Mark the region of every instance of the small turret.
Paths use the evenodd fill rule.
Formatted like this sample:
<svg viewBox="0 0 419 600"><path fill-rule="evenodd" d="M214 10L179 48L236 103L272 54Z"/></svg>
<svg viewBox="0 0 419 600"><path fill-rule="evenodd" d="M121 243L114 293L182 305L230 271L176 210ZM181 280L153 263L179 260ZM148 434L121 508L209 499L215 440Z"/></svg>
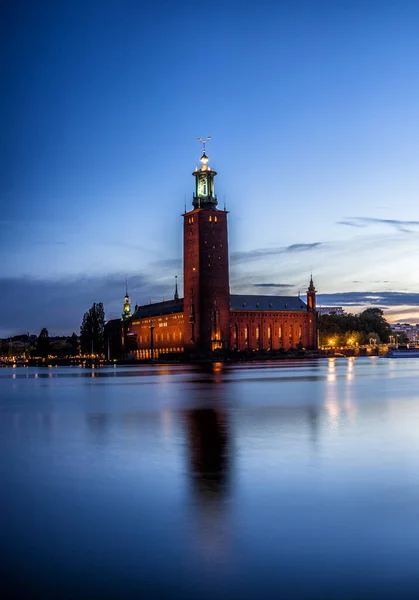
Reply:
<svg viewBox="0 0 419 600"><path fill-rule="evenodd" d="M122 316L122 320L125 320L131 317L132 315L130 307L130 298L128 294L127 283L127 279L126 281L126 292L124 300L123 311Z"/></svg>
<svg viewBox="0 0 419 600"><path fill-rule="evenodd" d="M175 287L174 300L177 301L179 300L178 286L177 281L177 276L175 276Z"/></svg>
<svg viewBox="0 0 419 600"><path fill-rule="evenodd" d="M307 306L308 310L316 312L316 290L313 281L312 275L311 274L309 286L307 292Z"/></svg>

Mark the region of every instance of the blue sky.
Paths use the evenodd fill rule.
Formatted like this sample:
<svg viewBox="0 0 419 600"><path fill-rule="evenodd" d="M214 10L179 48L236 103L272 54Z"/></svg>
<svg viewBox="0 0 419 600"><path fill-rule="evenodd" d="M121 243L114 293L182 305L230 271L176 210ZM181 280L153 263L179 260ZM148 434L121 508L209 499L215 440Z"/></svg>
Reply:
<svg viewBox="0 0 419 600"><path fill-rule="evenodd" d="M312 270L321 303L345 305L351 312L371 304L384 307L388 319L419 322L419 281L415 261L419 239L419 67L419 6L416 2L352 1L224 2L115 1L25 2L10 0L3 3L1 41L2 71L0 169L0 336L47 326L52 334L78 331L83 313L95 301L103 301L108 317L120 315L126 277L134 304L171 296L176 274L181 282L182 214L185 202L190 206L193 189L192 173L201 153L196 137L213 136L208 151L211 166L217 170L216 189L220 202L228 207L232 292L257 292L293 294L305 290Z"/></svg>

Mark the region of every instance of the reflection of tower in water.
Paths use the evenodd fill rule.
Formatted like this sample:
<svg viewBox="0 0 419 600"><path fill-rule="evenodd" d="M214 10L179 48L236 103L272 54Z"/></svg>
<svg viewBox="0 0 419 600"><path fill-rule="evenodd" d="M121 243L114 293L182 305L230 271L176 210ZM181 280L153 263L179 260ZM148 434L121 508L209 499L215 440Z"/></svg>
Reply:
<svg viewBox="0 0 419 600"><path fill-rule="evenodd" d="M191 494L192 521L195 525L196 542L205 558L212 560L226 555L229 523L227 508L231 476L231 465L230 458L231 452L227 414L222 397L226 389L219 371L213 371L210 384L207 380L193 390L193 405L198 403L204 407L186 410L184 418L188 447Z"/></svg>
<svg viewBox="0 0 419 600"><path fill-rule="evenodd" d="M186 419L188 427L189 445L191 472L196 490L201 496L215 497L223 495L226 490L228 471L228 436L224 411L206 408L187 411Z"/></svg>

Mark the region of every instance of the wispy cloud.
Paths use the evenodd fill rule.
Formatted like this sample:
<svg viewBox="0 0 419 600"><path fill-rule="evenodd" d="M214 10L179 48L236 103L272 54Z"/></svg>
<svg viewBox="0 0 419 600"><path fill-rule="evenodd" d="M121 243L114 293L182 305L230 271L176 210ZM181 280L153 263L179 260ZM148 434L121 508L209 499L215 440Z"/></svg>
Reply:
<svg viewBox="0 0 419 600"><path fill-rule="evenodd" d="M311 250L319 247L323 244L320 242L316 242L314 243L306 243L294 244L289 246L284 249L284 252L298 252Z"/></svg>
<svg viewBox="0 0 419 600"><path fill-rule="evenodd" d="M322 242L315 242L313 243L306 243L294 244L284 247L262 248L246 251L235 252L231 254L230 261L233 264L254 261L273 256L289 253L303 252L317 249L324 245Z"/></svg>
<svg viewBox="0 0 419 600"><path fill-rule="evenodd" d="M63 241L35 241L34 244L37 245L53 245L51 246L58 245L67 245L67 242Z"/></svg>
<svg viewBox="0 0 419 600"><path fill-rule="evenodd" d="M275 288L279 288L283 289L287 288L291 288L295 287L294 284L287 284L267 283L259 283L257 284L253 284L253 287L258 287Z"/></svg>
<svg viewBox="0 0 419 600"><path fill-rule="evenodd" d="M364 292L342 292L327 294L318 294L318 304L328 305L355 306L362 306L366 305L383 306L387 307L405 305L417 305L417 309L419 314L419 293L411 292L397 292L385 291L381 292L368 291Z"/></svg>
<svg viewBox="0 0 419 600"><path fill-rule="evenodd" d="M419 227L419 221L411 220L385 219L373 217L345 217L345 219L336 223L352 227L363 228L372 225L385 225L402 232L408 233L412 231L412 227Z"/></svg>
<svg viewBox="0 0 419 600"><path fill-rule="evenodd" d="M119 241L104 241L103 244L104 246L108 246L126 248L132 250L138 250L144 252L148 251L145 247L140 245L128 242L122 241L123 240Z"/></svg>
<svg viewBox="0 0 419 600"><path fill-rule="evenodd" d="M366 225L360 224L352 221L346 220L341 220L343 221L338 221L337 224L339 224L353 227L360 228L366 227Z"/></svg>
<svg viewBox="0 0 419 600"><path fill-rule="evenodd" d="M290 253L295 253L304 252L317 249L325 245L321 242L315 242L313 243L298 243L287 246L268 248L258 248L247 251L238 251L230 254L230 263L233 264L255 261L265 258ZM172 258L168 259L163 259L155 262L155 265L161 268L174 269L177 273L182 267L182 262L181 258Z"/></svg>
<svg viewBox="0 0 419 600"><path fill-rule="evenodd" d="M175 274L180 273L183 269L182 259L180 258L172 258L170 259L164 259L154 262L154 266L158 267L160 269L169 269L173 270Z"/></svg>

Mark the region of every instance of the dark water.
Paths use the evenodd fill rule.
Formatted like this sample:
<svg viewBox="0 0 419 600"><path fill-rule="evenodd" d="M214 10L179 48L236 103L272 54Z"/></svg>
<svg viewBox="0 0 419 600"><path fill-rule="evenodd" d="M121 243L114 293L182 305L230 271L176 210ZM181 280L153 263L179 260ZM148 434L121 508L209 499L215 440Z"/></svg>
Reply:
<svg viewBox="0 0 419 600"><path fill-rule="evenodd" d="M7 597L68 598L201 598L419 598L419 359L325 359L320 361L288 362L202 369L189 367L143 367L91 370L76 368L32 369L0 369L0 465L1 583Z"/></svg>

